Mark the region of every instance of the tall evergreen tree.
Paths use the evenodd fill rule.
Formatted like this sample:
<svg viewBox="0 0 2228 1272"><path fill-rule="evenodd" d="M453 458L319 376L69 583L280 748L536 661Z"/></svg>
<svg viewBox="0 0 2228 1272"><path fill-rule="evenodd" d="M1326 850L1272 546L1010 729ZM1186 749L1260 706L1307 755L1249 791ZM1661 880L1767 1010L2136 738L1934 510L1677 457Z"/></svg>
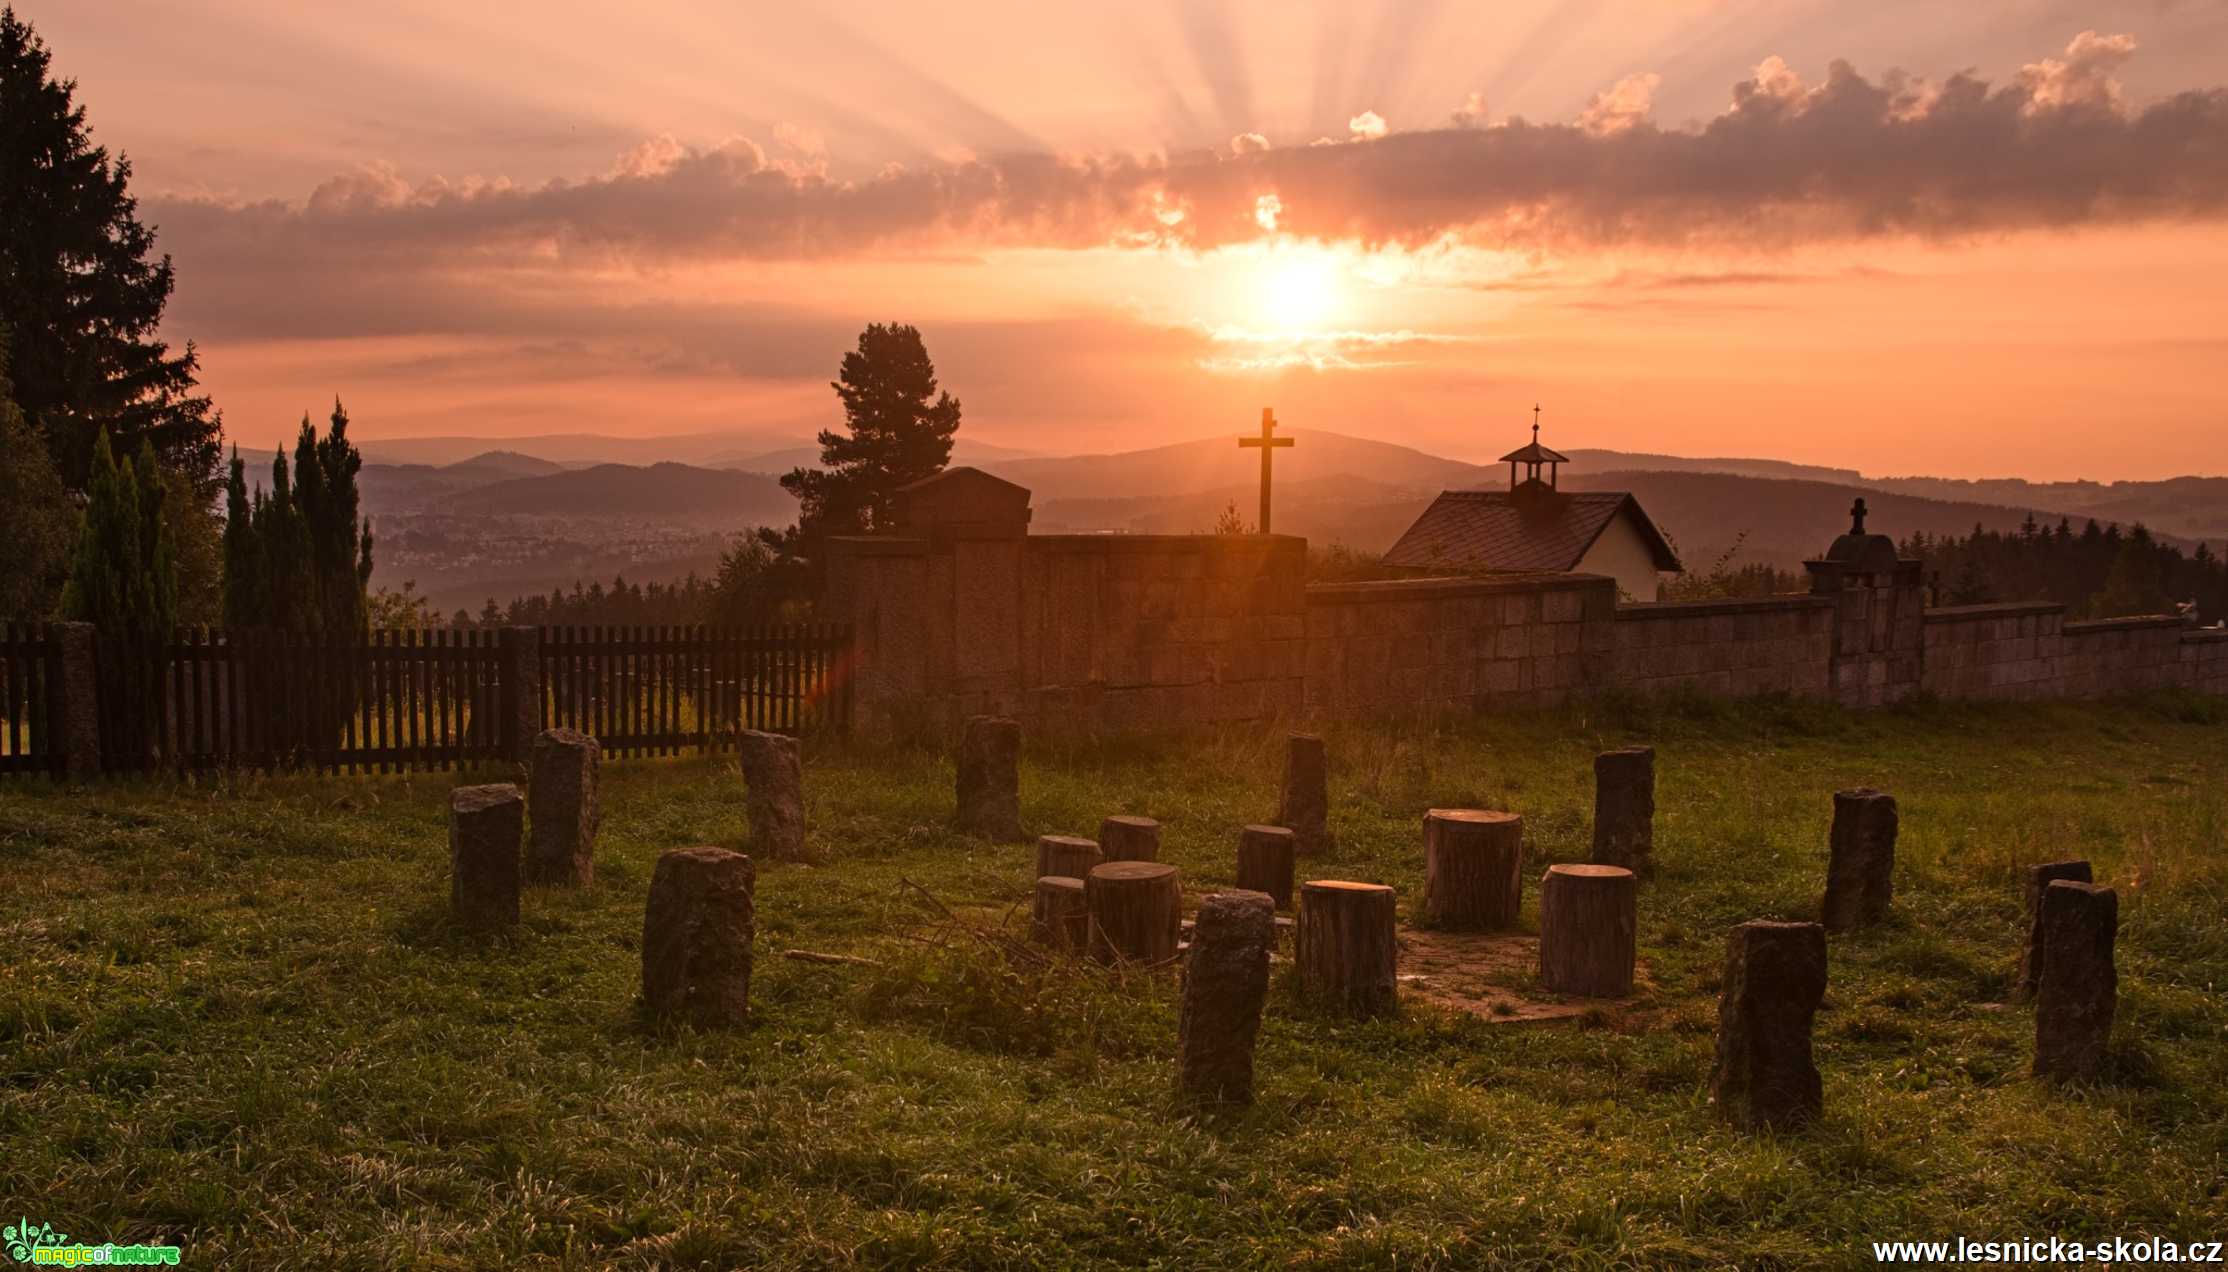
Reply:
<svg viewBox="0 0 2228 1272"><path fill-rule="evenodd" d="M270 489L249 494L243 464L235 454L227 490L225 618L228 624L347 635L364 632L370 621L369 583L373 568L371 529L361 516L357 477L363 461L346 435L348 417L337 399L328 431L322 438L305 414L291 465L283 449L274 456Z"/></svg>
<svg viewBox="0 0 2228 1272"><path fill-rule="evenodd" d="M114 461L106 432L96 435L83 520L62 602L67 618L92 623L103 632L141 638L166 639L175 622L177 587L168 526L163 513L164 483L150 443L143 442L139 460Z"/></svg>
<svg viewBox="0 0 2228 1272"><path fill-rule="evenodd" d="M128 186L131 164L92 143L83 106L74 104L75 82L51 78L49 49L12 8L0 9L0 322L13 332L15 400L43 437L67 487L89 490L97 438L106 431L118 453L135 454L147 442L163 463L191 479L199 495L213 494L221 458L221 420L197 389L197 359L192 345L177 354L156 334L175 281L169 257L156 258L154 230L140 222Z"/></svg>

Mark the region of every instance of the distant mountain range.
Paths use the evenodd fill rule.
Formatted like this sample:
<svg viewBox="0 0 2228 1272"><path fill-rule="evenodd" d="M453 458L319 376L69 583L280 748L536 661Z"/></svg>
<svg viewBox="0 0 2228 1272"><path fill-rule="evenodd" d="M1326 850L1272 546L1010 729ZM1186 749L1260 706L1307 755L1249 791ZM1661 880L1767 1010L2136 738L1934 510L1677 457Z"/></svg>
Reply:
<svg viewBox="0 0 2228 1272"><path fill-rule="evenodd" d="M618 572L640 582L709 569L727 536L758 524L788 525L796 507L775 476L818 461L817 447L728 434L640 440L581 436L511 439L438 438L367 444L361 483L367 512L381 525L381 581L413 578L444 607ZM2228 539L2228 477L2111 483L1868 477L1854 470L1745 458L1700 458L1573 448L1560 480L1570 490L1628 489L1674 538L1689 566L1706 567L1741 538L1739 560L1794 567L1846 528L1851 501L1866 497L1875 529L1897 536L2014 528L2026 518L2143 522L2168 542ZM953 457L1031 488L1036 532L1205 532L1228 507L1250 524L1257 515L1257 455L1237 449L1234 435L1124 452L1053 457L960 440ZM1314 430L1292 430L1296 447L1276 452L1275 529L1374 553L1388 546L1440 490L1505 486L1506 466L1468 464L1397 444ZM616 451L648 462L600 459Z"/></svg>

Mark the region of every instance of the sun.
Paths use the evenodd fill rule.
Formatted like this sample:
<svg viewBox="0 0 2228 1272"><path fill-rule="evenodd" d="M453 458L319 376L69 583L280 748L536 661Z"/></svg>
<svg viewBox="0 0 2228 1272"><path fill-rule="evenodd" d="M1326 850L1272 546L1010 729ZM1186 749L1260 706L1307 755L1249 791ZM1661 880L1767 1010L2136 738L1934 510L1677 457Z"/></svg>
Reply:
<svg viewBox="0 0 2228 1272"><path fill-rule="evenodd" d="M1254 321L1267 331L1296 334L1319 333L1333 324L1343 310L1346 301L1342 266L1334 253L1316 248L1294 246L1267 254L1259 263L1253 285Z"/></svg>

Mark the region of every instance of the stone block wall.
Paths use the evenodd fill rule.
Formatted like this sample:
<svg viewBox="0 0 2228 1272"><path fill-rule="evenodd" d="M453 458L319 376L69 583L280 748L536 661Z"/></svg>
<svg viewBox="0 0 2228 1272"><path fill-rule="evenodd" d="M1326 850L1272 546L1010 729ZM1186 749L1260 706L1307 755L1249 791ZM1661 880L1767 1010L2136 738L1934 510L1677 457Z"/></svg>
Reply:
<svg viewBox="0 0 2228 1272"><path fill-rule="evenodd" d="M2009 603L1938 608L1925 611L1924 688L1941 698L2019 700L2063 696L2063 607L2052 603Z"/></svg>
<svg viewBox="0 0 2228 1272"><path fill-rule="evenodd" d="M1636 604L1617 606L1613 621L1588 628L1589 684L1647 694L1682 690L1706 695L1747 696L1771 693L1810 696L1828 696L1836 604L1831 597L1799 595L1747 599Z"/></svg>
<svg viewBox="0 0 2228 1272"><path fill-rule="evenodd" d="M2094 698L2127 691L2176 686L2182 684L2184 636L2194 634L2184 621L2174 616L2148 616L2062 624L2062 697Z"/></svg>
<svg viewBox="0 0 2228 1272"><path fill-rule="evenodd" d="M2209 628L2184 633L2180 647L2182 667L2180 678L2182 684L2192 689L2215 694L2228 695L2228 629Z"/></svg>
<svg viewBox="0 0 2228 1272"><path fill-rule="evenodd" d="M1022 540L1020 669L1016 697L1005 709L1052 724L1128 730L1164 729L1191 723L1297 716L1303 708L1305 539L1284 536L1152 535L1052 535Z"/></svg>
<svg viewBox="0 0 2228 1272"><path fill-rule="evenodd" d="M1605 622L1615 605L1615 580L1590 575L1543 575L1518 578L1397 580L1311 586L1306 589L1305 710L1321 717L1556 703L1586 687L1585 632L1588 624Z"/></svg>

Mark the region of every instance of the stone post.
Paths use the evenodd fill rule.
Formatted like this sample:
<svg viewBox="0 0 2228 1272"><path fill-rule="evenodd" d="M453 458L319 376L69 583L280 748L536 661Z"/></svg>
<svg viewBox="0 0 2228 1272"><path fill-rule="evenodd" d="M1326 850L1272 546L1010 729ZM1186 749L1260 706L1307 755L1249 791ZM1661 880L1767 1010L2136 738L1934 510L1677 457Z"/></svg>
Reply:
<svg viewBox="0 0 2228 1272"><path fill-rule="evenodd" d="M2117 899L2114 890L2072 880L2052 880L2042 894L2041 923L2044 931L2035 1007L2036 1039L2033 1073L2038 1077L2061 1082L2094 1080L2102 1070L2116 1007L2116 972L2114 954L2117 924Z"/></svg>
<svg viewBox="0 0 2228 1272"><path fill-rule="evenodd" d="M1820 924L1751 920L1732 929L1721 986L1716 1057L1710 1085L1712 1099L1722 1116L1744 1130L1792 1130L1813 1121L1822 1113L1822 1083L1812 1058L1811 1027L1827 983L1825 930Z"/></svg>
<svg viewBox="0 0 2228 1272"><path fill-rule="evenodd" d="M1620 998L1632 992L1636 954L1636 878L1630 870L1614 866L1587 864L1559 864L1550 866L1542 880L1540 899L1541 933L1539 951L1541 985L1551 991L1587 997Z"/></svg>
<svg viewBox="0 0 2228 1272"><path fill-rule="evenodd" d="M500 743L507 758L522 765L530 763L532 747L541 729L543 697L539 651L539 627L518 626L503 629L498 637L502 663L502 703L503 717Z"/></svg>
<svg viewBox="0 0 2228 1272"><path fill-rule="evenodd" d="M1000 842L1024 842L1027 838L1019 822L1019 784L1018 763L1023 733L1017 720L977 715L966 722L957 761L956 791L959 823L963 830Z"/></svg>
<svg viewBox="0 0 2228 1272"><path fill-rule="evenodd" d="M1329 852L1336 846L1327 826L1328 800L1328 759L1324 739L1317 735L1294 734L1289 737L1276 824L1290 829L1294 833L1296 852L1312 855Z"/></svg>
<svg viewBox="0 0 2228 1272"><path fill-rule="evenodd" d="M1880 923L1887 918L1892 898L1894 857L1899 821L1895 797L1867 787L1836 792L1830 843L1830 860L1822 915L1825 928L1835 932L1846 932Z"/></svg>
<svg viewBox="0 0 2228 1272"><path fill-rule="evenodd" d="M2045 932L2042 922L2042 903L2044 894L2051 883L2061 879L2084 883L2094 882L2090 864L2085 860L2068 860L2029 867L2024 885L2025 906L2028 922L2028 935L2013 992L2014 1001L2028 1001L2034 997L2042 966Z"/></svg>
<svg viewBox="0 0 2228 1272"><path fill-rule="evenodd" d="M584 887L592 883L594 843L600 819L599 780L601 747L595 739L567 727L543 731L535 738L530 758L528 797L530 836L525 871L527 882L535 884Z"/></svg>
<svg viewBox="0 0 2228 1272"><path fill-rule="evenodd" d="M652 1015L683 1017L701 1029L735 1026L746 1021L753 956L755 865L749 856L716 847L702 846L666 851L656 862L646 904L642 948L642 999Z"/></svg>
<svg viewBox="0 0 2228 1272"><path fill-rule="evenodd" d="M1425 858L1424 915L1430 925L1452 929L1504 930L1517 925L1521 901L1522 817L1506 812L1460 809L1431 809L1424 817Z"/></svg>
<svg viewBox="0 0 2228 1272"><path fill-rule="evenodd" d="M1396 896L1392 887L1358 882L1316 880L1300 886L1294 960L1302 993L1360 1017L1397 1011Z"/></svg>
<svg viewBox="0 0 2228 1272"><path fill-rule="evenodd" d="M517 785L506 783L460 787L450 793L449 830L452 865L451 915L460 926L479 932L505 931L516 926L520 919L521 847L525 801Z"/></svg>
<svg viewBox="0 0 2228 1272"><path fill-rule="evenodd" d="M51 716L58 736L61 774L65 780L79 781L98 776L101 770L101 745L98 696L97 635L92 623L68 622L53 625L51 629L59 657L59 673L54 683L54 699Z"/></svg>
<svg viewBox="0 0 2228 1272"><path fill-rule="evenodd" d="M1199 1105L1241 1106L1252 1102L1254 1050L1269 978L1270 951L1274 941L1273 901L1264 894L1244 890L1211 894L1200 903L1184 974L1178 1025L1177 1088L1180 1099Z"/></svg>
<svg viewBox="0 0 2228 1272"><path fill-rule="evenodd" d="M1595 759L1596 797L1591 860L1595 864L1614 866L1641 872L1649 866L1653 847L1654 785L1654 749L1645 746L1616 749L1599 754Z"/></svg>
<svg viewBox="0 0 2228 1272"><path fill-rule="evenodd" d="M1132 860L1156 861L1158 856L1161 828L1154 818L1132 815L1112 815L1102 819L1098 842L1105 861Z"/></svg>
<svg viewBox="0 0 2228 1272"><path fill-rule="evenodd" d="M753 851L777 860L792 861L804 859L806 850L800 746L796 738L781 734L745 729L739 733L738 759L746 787L745 801Z"/></svg>
<svg viewBox="0 0 2228 1272"><path fill-rule="evenodd" d="M1237 848L1236 876L1238 889L1268 894L1277 909L1289 909L1292 905L1296 844L1296 833L1284 827L1253 824L1242 829Z"/></svg>

